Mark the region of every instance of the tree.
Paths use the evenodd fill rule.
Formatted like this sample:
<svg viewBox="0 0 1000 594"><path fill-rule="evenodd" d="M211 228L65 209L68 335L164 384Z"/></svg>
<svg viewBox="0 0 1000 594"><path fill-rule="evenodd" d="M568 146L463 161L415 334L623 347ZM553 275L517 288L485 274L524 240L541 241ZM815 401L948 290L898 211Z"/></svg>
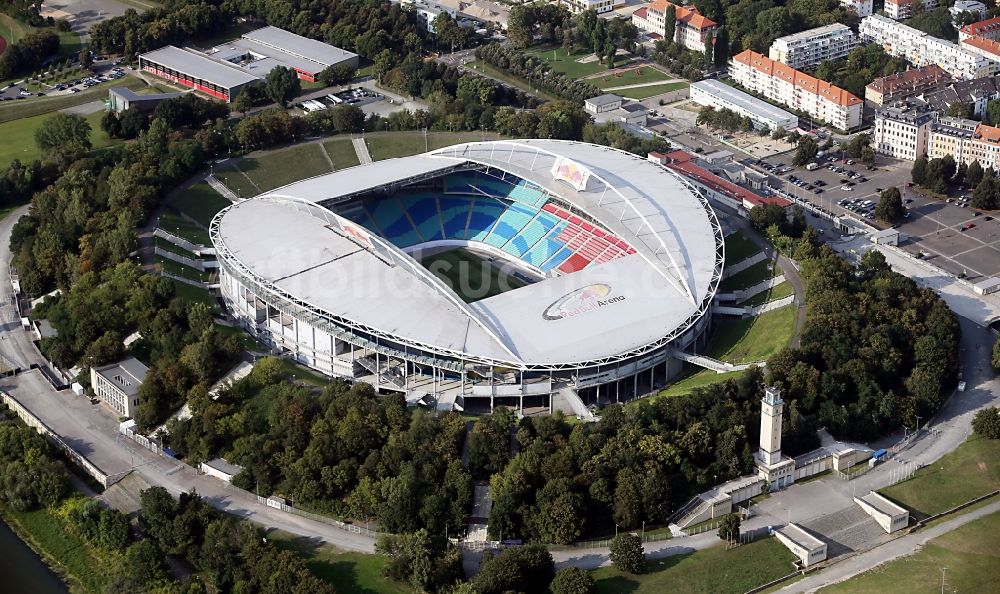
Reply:
<svg viewBox="0 0 1000 594"><path fill-rule="evenodd" d="M950 103L946 112L947 116L967 119L972 116L973 107L972 104L962 103L960 102Z"/></svg>
<svg viewBox="0 0 1000 594"><path fill-rule="evenodd" d="M668 3L664 12L664 39L669 43L674 43L676 40L676 8L672 3Z"/></svg>
<svg viewBox="0 0 1000 594"><path fill-rule="evenodd" d="M984 176L973 193L971 202L973 207L989 210L1000 208L1000 179L992 176Z"/></svg>
<svg viewBox="0 0 1000 594"><path fill-rule="evenodd" d="M238 94L233 104L234 109L244 115L253 107L254 99L251 93L246 89Z"/></svg>
<svg viewBox="0 0 1000 594"><path fill-rule="evenodd" d="M793 164L797 166L804 166L814 161L819 150L818 145L812 137L808 136L802 136L799 140L793 160Z"/></svg>
<svg viewBox="0 0 1000 594"><path fill-rule="evenodd" d="M771 138L775 140L780 140L784 139L787 135L787 131L783 127L779 126L771 133Z"/></svg>
<svg viewBox="0 0 1000 594"><path fill-rule="evenodd" d="M60 112L44 120L42 124L35 132L35 141L45 158L64 166L74 161L92 148L90 137L91 129L89 122L79 115Z"/></svg>
<svg viewBox="0 0 1000 594"><path fill-rule="evenodd" d="M338 64L327 67L319 73L318 77L321 82L326 85L342 85L348 83L356 76L357 70L355 66L348 64Z"/></svg>
<svg viewBox="0 0 1000 594"><path fill-rule="evenodd" d="M924 185L927 178L928 159L924 156L920 156L915 160L911 170L911 182L917 185Z"/></svg>
<svg viewBox="0 0 1000 594"><path fill-rule="evenodd" d="M81 67L86 68L90 68L93 63L92 53L88 48L84 47L79 51L78 56L78 60Z"/></svg>
<svg viewBox="0 0 1000 594"><path fill-rule="evenodd" d="M871 135L866 133L861 134L858 134L851 138L851 140L846 143L844 147L845 152L852 158L857 159L861 159L864 148L871 146Z"/></svg>
<svg viewBox="0 0 1000 594"><path fill-rule="evenodd" d="M992 350L991 361L991 366L995 372L1000 373L1000 338L999 336L994 345Z"/></svg>
<svg viewBox="0 0 1000 594"><path fill-rule="evenodd" d="M283 107L286 107L288 101L298 95L301 90L301 84L297 75L294 70L283 66L277 66L268 73L265 79L265 93L271 100Z"/></svg>
<svg viewBox="0 0 1000 594"><path fill-rule="evenodd" d="M878 218L883 221L889 223L894 223L900 220L905 213L905 210L899 189L895 187L891 187L882 192L875 213Z"/></svg>
<svg viewBox="0 0 1000 594"><path fill-rule="evenodd" d="M543 545L532 544L525 546L506 549L496 557L488 559L482 564L480 571L471 582L474 591L478 594L503 594L507 592L522 592L526 594L541 594L546 592L555 575L554 564L551 554Z"/></svg>
<svg viewBox="0 0 1000 594"><path fill-rule="evenodd" d="M630 533L622 533L613 538L610 544L610 557L612 562L617 569L623 572L633 574L640 574L644 572L645 568L645 560L642 543L639 537Z"/></svg>
<svg viewBox="0 0 1000 594"><path fill-rule="evenodd" d="M590 572L578 567L566 567L557 572L554 579L551 584L550 589L551 594L594 594L595 590L595 580Z"/></svg>
<svg viewBox="0 0 1000 594"><path fill-rule="evenodd" d="M996 407L990 407L980 410L975 416L972 424L974 432L989 439L1000 439L1000 408Z"/></svg>
<svg viewBox="0 0 1000 594"><path fill-rule="evenodd" d="M992 126L1000 127L1000 99L993 99L988 102L986 110L986 115L985 119L986 123Z"/></svg>
<svg viewBox="0 0 1000 594"><path fill-rule="evenodd" d="M974 160L966 169L965 179L965 183L968 187L973 188L977 187L982 180L984 171L978 160Z"/></svg>
<svg viewBox="0 0 1000 594"><path fill-rule="evenodd" d="M741 522L739 514L735 513L731 513L724 516L721 520L718 531L719 538L729 543L738 542L740 534L740 526Z"/></svg>

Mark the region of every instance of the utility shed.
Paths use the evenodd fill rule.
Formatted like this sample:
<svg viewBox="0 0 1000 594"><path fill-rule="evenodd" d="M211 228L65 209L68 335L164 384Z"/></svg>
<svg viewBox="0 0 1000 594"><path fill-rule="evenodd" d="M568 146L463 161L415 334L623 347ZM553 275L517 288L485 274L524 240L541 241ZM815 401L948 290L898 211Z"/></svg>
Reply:
<svg viewBox="0 0 1000 594"><path fill-rule="evenodd" d="M827 544L806 531L793 522L774 531L775 536L794 554L798 557L803 567L808 567L825 560L827 556Z"/></svg>
<svg viewBox="0 0 1000 594"><path fill-rule="evenodd" d="M854 501L867 513L889 534L906 527L909 520L909 511L882 496L874 491L862 497L855 497Z"/></svg>

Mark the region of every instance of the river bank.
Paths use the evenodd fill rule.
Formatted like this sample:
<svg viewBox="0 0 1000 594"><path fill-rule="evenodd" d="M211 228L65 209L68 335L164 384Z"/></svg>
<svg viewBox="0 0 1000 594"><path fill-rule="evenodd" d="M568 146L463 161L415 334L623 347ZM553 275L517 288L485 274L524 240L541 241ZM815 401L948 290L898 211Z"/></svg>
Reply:
<svg viewBox="0 0 1000 594"><path fill-rule="evenodd" d="M13 593L26 592L42 594L68 594L72 591L60 573L53 569L34 546L29 543L27 534L20 526L12 525L6 517L0 517L0 555L5 559L4 589Z"/></svg>

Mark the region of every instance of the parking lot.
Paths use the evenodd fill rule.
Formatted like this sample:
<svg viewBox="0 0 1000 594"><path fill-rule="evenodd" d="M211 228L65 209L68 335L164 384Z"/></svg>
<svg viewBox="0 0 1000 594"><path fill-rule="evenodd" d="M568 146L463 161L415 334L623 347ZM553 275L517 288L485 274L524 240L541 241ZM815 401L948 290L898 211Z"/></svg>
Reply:
<svg viewBox="0 0 1000 594"><path fill-rule="evenodd" d="M56 96L75 93L99 84L119 79L127 75L131 68L117 66L118 61L106 60L95 61L90 70L92 74L71 80L49 85L44 85L44 90L39 92L32 92L25 89L23 84L16 84L0 90L0 101L25 100L43 96Z"/></svg>
<svg viewBox="0 0 1000 594"><path fill-rule="evenodd" d="M956 275L965 274L973 283L984 277L1000 275L1000 212L983 212L973 208L960 197L971 195L970 190L952 192L952 203L928 197L909 187L911 163L879 156L874 172L859 163L848 164L843 161L821 160L822 167L813 171L790 167L792 153L750 164L755 169L769 173L772 184L795 199L808 202L833 216L848 215L880 228L887 226L873 217L882 190L889 187L899 187L910 216L895 227L908 236L899 246L912 254L923 253L926 259L941 268ZM858 208L858 202L871 201L869 208ZM799 180L798 185L789 180L789 176ZM853 205L843 201L855 201Z"/></svg>

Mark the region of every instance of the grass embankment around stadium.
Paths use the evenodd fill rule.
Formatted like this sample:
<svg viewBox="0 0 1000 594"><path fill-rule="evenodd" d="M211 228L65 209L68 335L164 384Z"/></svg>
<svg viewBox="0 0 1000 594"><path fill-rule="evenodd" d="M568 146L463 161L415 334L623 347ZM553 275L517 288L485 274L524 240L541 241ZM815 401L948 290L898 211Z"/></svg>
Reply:
<svg viewBox="0 0 1000 594"><path fill-rule="evenodd" d="M790 344L794 329L797 309L791 305L763 313L757 316L744 318L720 318L716 320L707 352L710 357L734 364L751 363L765 360L776 352Z"/></svg>
<svg viewBox="0 0 1000 594"><path fill-rule="evenodd" d="M753 543L727 550L721 543L716 547L648 562L647 572L641 575L625 574L611 567L604 567L592 572L596 582L596 591L600 594L618 594L625 592L632 594L659 594L665 592L673 594L734 594L741 593L793 572L793 556L776 538L767 538Z"/></svg>
<svg viewBox="0 0 1000 594"><path fill-rule="evenodd" d="M915 472L912 478L881 490L882 494L910 510L912 516L919 520L951 509L961 504L1000 489L1000 440L992 440L973 434L956 449L932 464L927 465Z"/></svg>
<svg viewBox="0 0 1000 594"><path fill-rule="evenodd" d="M880 594L888 592L927 593L944 591L957 592L995 593L1000 592L1000 581L998 571L1000 567L1000 513L994 513L970 522L950 532L930 540L912 555L885 564L832 586L819 590L825 594Z"/></svg>
<svg viewBox="0 0 1000 594"><path fill-rule="evenodd" d="M15 159L20 160L22 164L29 165L35 160L42 156L35 140L35 133L41 126L45 120L51 118L55 114L44 114L11 121L0 123L0 136L3 140L0 144L0 169L5 168ZM99 149L123 142L110 137L99 127L104 111L84 116L91 128L90 138L94 149Z"/></svg>
<svg viewBox="0 0 1000 594"><path fill-rule="evenodd" d="M528 284L466 249L457 248L432 255L421 259L421 264L450 287L465 301L469 303L501 294L506 291L522 287Z"/></svg>

